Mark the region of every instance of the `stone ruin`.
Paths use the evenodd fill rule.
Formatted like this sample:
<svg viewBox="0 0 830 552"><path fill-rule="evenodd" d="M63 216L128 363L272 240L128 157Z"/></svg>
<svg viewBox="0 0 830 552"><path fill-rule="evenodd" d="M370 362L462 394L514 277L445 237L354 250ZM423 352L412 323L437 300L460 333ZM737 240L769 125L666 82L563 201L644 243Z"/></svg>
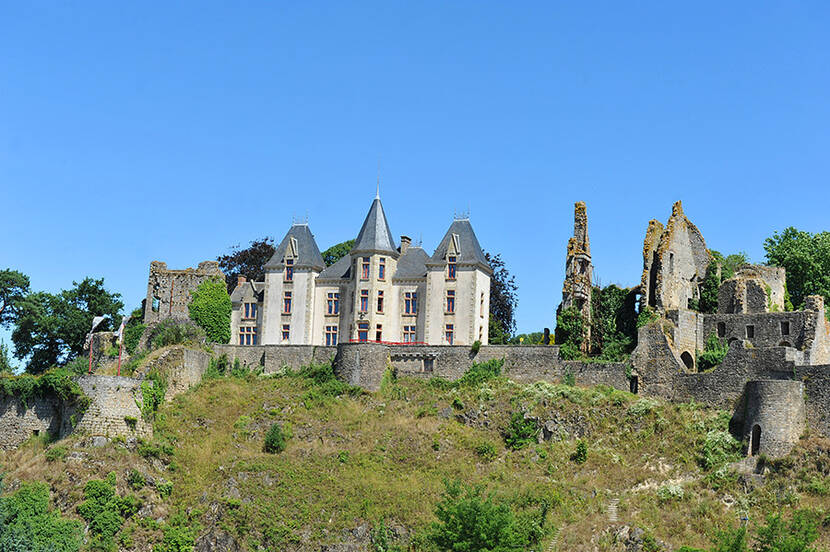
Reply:
<svg viewBox="0 0 830 552"><path fill-rule="evenodd" d="M567 247L566 270L563 288L563 298L558 310L557 314L566 309L573 307L580 313L583 321L583 340L580 348L584 354L590 352L591 332L591 311L593 268L591 260L590 243L588 234L586 204L582 202L576 202L574 206L574 235L569 239Z"/></svg>
<svg viewBox="0 0 830 552"><path fill-rule="evenodd" d="M785 312L785 287L786 276L784 268L768 266L744 265L738 269L734 277L723 282L719 288L718 297L718 313L725 314L738 314L776 312Z"/></svg>
<svg viewBox="0 0 830 552"><path fill-rule="evenodd" d="M152 261L150 267L146 296L143 306L145 324L150 325L169 318L189 319L188 307L194 290L203 282L218 277L224 281L225 277L217 261L202 261L197 268L189 268L182 270L169 270L166 263L158 261Z"/></svg>

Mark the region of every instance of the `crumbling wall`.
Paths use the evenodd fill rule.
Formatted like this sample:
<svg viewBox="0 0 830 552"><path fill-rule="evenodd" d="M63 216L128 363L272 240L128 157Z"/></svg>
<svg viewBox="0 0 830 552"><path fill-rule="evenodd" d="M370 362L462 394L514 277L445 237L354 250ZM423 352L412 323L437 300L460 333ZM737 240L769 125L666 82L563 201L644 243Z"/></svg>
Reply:
<svg viewBox="0 0 830 552"><path fill-rule="evenodd" d="M165 400L170 401L176 396L186 391L200 382L209 365L211 355L203 350L192 349L182 346L174 346L164 351L156 358L149 361L135 376L136 380L144 380L148 374L155 372L161 375L165 380L167 387L165 394Z"/></svg>
<svg viewBox="0 0 830 552"><path fill-rule="evenodd" d="M584 202L576 202L574 208L574 235L569 239L567 247L565 280L563 286L563 299L557 312L573 307L581 314L583 334L581 349L584 353L590 352L591 334L591 327L592 279L593 269L587 225L587 217L586 206Z"/></svg>
<svg viewBox="0 0 830 552"><path fill-rule="evenodd" d="M59 436L61 432L63 408L62 402L56 397L43 397L31 398L25 404L17 397L4 396L0 401L0 449L14 449L33 436L42 435L47 435Z"/></svg>
<svg viewBox="0 0 830 552"><path fill-rule="evenodd" d="M139 405L143 404L140 380L127 377L93 375L76 378L78 383L91 402L85 411L77 416L77 425L74 430L95 436L116 437L114 436L152 438L152 425L143 419ZM75 410L71 407L66 411L70 416L64 418L65 423L71 417ZM71 424L64 428L64 434L73 431Z"/></svg>
<svg viewBox="0 0 830 552"><path fill-rule="evenodd" d="M144 324L151 324L167 318L176 318L189 319L188 306L191 300L192 293L203 281L218 277L224 281L224 276L216 261L206 261L199 263L198 268L189 268L182 270L169 270L165 262L152 261L150 267L146 297L144 303Z"/></svg>
<svg viewBox="0 0 830 552"><path fill-rule="evenodd" d="M738 270L734 277L723 282L718 290L718 314L734 314L780 312L785 311L785 269L779 267L752 265L745 265Z"/></svg>

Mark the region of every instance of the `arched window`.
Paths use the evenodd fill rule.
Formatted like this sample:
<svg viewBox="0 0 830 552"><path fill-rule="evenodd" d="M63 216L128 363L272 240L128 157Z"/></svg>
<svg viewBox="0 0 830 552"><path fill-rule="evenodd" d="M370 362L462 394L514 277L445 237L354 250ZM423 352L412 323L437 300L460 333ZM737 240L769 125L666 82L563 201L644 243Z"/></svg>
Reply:
<svg viewBox="0 0 830 552"><path fill-rule="evenodd" d="M760 443L761 429L759 425L755 424L752 429L750 449L750 456L754 456L758 454L760 447Z"/></svg>

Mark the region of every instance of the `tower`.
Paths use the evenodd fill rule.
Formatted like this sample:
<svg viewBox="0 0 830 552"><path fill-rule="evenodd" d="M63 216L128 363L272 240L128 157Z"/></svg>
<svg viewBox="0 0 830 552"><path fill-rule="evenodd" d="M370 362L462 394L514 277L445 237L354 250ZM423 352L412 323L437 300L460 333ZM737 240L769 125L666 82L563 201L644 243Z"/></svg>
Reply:
<svg viewBox="0 0 830 552"><path fill-rule="evenodd" d="M563 298L559 311L573 307L581 314L583 333L583 338L581 349L583 353L588 353L590 349L591 332L590 328L591 319L592 279L593 268L591 260L590 245L588 234L586 206L584 202L576 202L574 210L574 235L568 240L566 263L566 271L563 289Z"/></svg>

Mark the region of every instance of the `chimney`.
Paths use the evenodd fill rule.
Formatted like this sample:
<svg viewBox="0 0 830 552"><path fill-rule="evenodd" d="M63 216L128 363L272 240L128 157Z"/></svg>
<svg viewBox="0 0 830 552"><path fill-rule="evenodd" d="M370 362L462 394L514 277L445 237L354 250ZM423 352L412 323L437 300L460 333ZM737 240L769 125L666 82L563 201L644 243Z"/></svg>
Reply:
<svg viewBox="0 0 830 552"><path fill-rule="evenodd" d="M402 235L400 238L400 252L402 255L405 254L411 244L411 238L407 236Z"/></svg>
<svg viewBox="0 0 830 552"><path fill-rule="evenodd" d="M246 277L243 275L238 275L237 278L237 287L245 283L246 281Z"/></svg>

